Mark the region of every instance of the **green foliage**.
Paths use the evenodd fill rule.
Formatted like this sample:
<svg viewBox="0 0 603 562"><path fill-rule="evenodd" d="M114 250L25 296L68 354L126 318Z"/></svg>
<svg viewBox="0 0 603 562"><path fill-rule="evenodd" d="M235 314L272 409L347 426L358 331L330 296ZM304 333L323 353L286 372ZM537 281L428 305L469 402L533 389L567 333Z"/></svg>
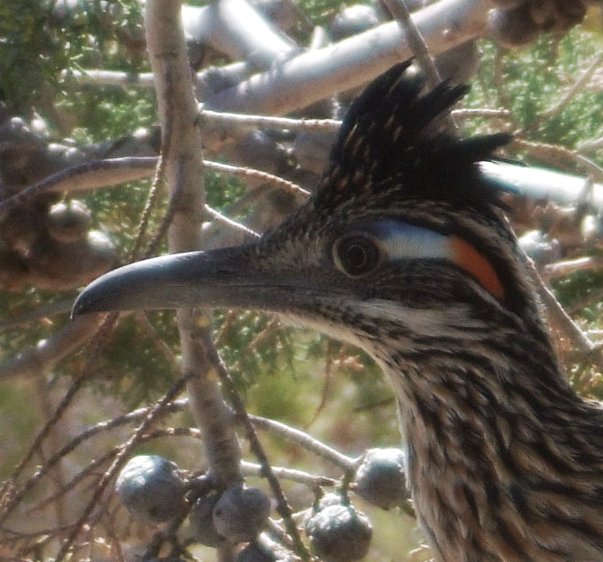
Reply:
<svg viewBox="0 0 603 562"><path fill-rule="evenodd" d="M251 312L245 312L235 315L228 313L218 313L216 325L220 350L226 363L231 366L233 376L241 389L254 382L265 373L273 374L287 371L291 374L295 374L293 339L294 332L289 329L279 329L277 324L268 316Z"/></svg>
<svg viewBox="0 0 603 562"><path fill-rule="evenodd" d="M317 25L324 25L328 23L341 7L341 5L336 4L331 0L305 0L300 3L305 14Z"/></svg>
<svg viewBox="0 0 603 562"><path fill-rule="evenodd" d="M600 114L603 103L603 91L583 88L553 117L540 120L542 113L558 104L563 94L571 88L577 79L600 52L600 46L593 38L592 34L577 28L558 41L544 34L531 48L515 51L504 56L492 42L484 41L481 45L483 55L479 80L467 100L468 107L504 107L510 110L517 127L526 129L527 138L541 142L573 147L580 141L603 134L603 121ZM531 127L535 121L537 126Z"/></svg>
<svg viewBox="0 0 603 562"><path fill-rule="evenodd" d="M235 177L213 172L206 173L205 182L206 200L209 205L218 209L223 209L234 202L245 193L246 189L245 184Z"/></svg>
<svg viewBox="0 0 603 562"><path fill-rule="evenodd" d="M555 293L564 306L570 307L586 299L591 292L599 290L603 287L603 272L592 271L594 272L579 272L555 282L554 285ZM590 313L586 312L587 318L595 320Z"/></svg>
<svg viewBox="0 0 603 562"><path fill-rule="evenodd" d="M73 132L73 136L78 143L105 142L110 139L117 139L123 135L130 134L139 128L150 127L156 123L154 94L150 91L146 91L138 89L126 89L106 86L91 89L83 96L74 96L72 92L66 92L57 105L63 111L72 115L77 123L85 124L85 128L77 125Z"/></svg>
<svg viewBox="0 0 603 562"><path fill-rule="evenodd" d="M3 78L1 97L8 102L10 107L19 111L28 107L34 97L40 95L42 87L45 83L56 84L58 71L68 65L68 56L61 44L60 38L48 28L47 24L50 14L48 6L38 2L31 2L28 10L23 10L23 3L18 0L7 0L0 5L0 74ZM20 13L22 17L14 18L15 13Z"/></svg>
<svg viewBox="0 0 603 562"><path fill-rule="evenodd" d="M0 5L0 74L2 81L0 96L14 113L29 114L32 106L48 104L63 84L62 71L93 61L99 61L99 52L107 55L116 35L133 32L141 23L139 2L132 0L113 0L108 2L90 1L76 3L72 10L67 1L35 0L25 3L19 0L4 0Z"/></svg>
<svg viewBox="0 0 603 562"><path fill-rule="evenodd" d="M132 315L120 322L98 361L94 366L92 383L100 390L118 397L130 408L150 403L168 390L179 375L179 373L175 355L173 363L166 357L163 345L177 350L178 337L172 311L153 314L152 322L147 323L143 316Z"/></svg>

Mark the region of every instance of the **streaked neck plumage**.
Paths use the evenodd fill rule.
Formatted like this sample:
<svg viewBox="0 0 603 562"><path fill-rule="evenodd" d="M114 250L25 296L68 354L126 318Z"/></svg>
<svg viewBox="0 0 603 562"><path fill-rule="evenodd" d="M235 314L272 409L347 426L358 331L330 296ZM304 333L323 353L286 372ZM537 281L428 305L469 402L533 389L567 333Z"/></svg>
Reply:
<svg viewBox="0 0 603 562"><path fill-rule="evenodd" d="M445 311L405 311L406 319L414 315L412 344L384 340L372 350L390 379L401 404L402 433L409 450L408 476L415 508L429 543L443 562L583 562L603 559L603 436L600 431L603 414L577 397L561 374L546 336L521 329L521 322L508 320L504 331L502 318L477 318L467 309L456 308ZM393 338L406 338L402 332ZM391 353L398 346L400 354Z"/></svg>

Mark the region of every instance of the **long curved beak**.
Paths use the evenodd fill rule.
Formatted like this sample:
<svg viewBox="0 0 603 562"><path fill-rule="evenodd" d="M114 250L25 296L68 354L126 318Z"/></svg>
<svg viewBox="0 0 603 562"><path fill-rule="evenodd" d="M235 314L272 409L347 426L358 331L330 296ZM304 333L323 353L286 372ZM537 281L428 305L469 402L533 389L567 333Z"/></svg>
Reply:
<svg viewBox="0 0 603 562"><path fill-rule="evenodd" d="M165 309L196 306L264 308L263 301L270 302L270 290L280 291L274 282L256 268L252 261L247 247L234 247L203 252L193 252L168 255L141 261L114 270L100 277L85 288L75 301L72 316L95 312L109 312L113 311Z"/></svg>

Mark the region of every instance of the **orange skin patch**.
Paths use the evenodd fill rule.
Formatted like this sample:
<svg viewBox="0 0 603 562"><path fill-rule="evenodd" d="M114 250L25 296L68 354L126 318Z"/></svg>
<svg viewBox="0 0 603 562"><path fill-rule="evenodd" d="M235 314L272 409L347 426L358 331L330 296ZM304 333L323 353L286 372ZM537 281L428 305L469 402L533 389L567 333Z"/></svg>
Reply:
<svg viewBox="0 0 603 562"><path fill-rule="evenodd" d="M496 272L489 261L473 246L457 236L450 236L450 245L452 249L452 257L454 262L460 267L472 275L480 284L485 289L496 298L501 301L505 295L504 288Z"/></svg>
<svg viewBox="0 0 603 562"><path fill-rule="evenodd" d="M402 221L386 220L380 222L372 227L372 232L376 233L378 238L385 248L388 258L393 261L401 260L424 259L449 260L467 273L495 298L501 301L505 296L505 290L496 271L488 259L470 243L458 236L454 235L443 234L429 228L409 224Z"/></svg>

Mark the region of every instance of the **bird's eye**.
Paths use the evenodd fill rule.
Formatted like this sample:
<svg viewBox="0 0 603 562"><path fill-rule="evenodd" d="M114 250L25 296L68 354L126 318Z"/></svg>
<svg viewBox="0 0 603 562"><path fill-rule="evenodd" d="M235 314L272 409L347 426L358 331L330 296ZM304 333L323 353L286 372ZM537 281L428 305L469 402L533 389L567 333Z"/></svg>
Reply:
<svg viewBox="0 0 603 562"><path fill-rule="evenodd" d="M334 260L337 267L346 274L353 277L361 276L374 270L381 263L381 250L377 242L371 238L360 234L347 235L339 239L334 246Z"/></svg>

